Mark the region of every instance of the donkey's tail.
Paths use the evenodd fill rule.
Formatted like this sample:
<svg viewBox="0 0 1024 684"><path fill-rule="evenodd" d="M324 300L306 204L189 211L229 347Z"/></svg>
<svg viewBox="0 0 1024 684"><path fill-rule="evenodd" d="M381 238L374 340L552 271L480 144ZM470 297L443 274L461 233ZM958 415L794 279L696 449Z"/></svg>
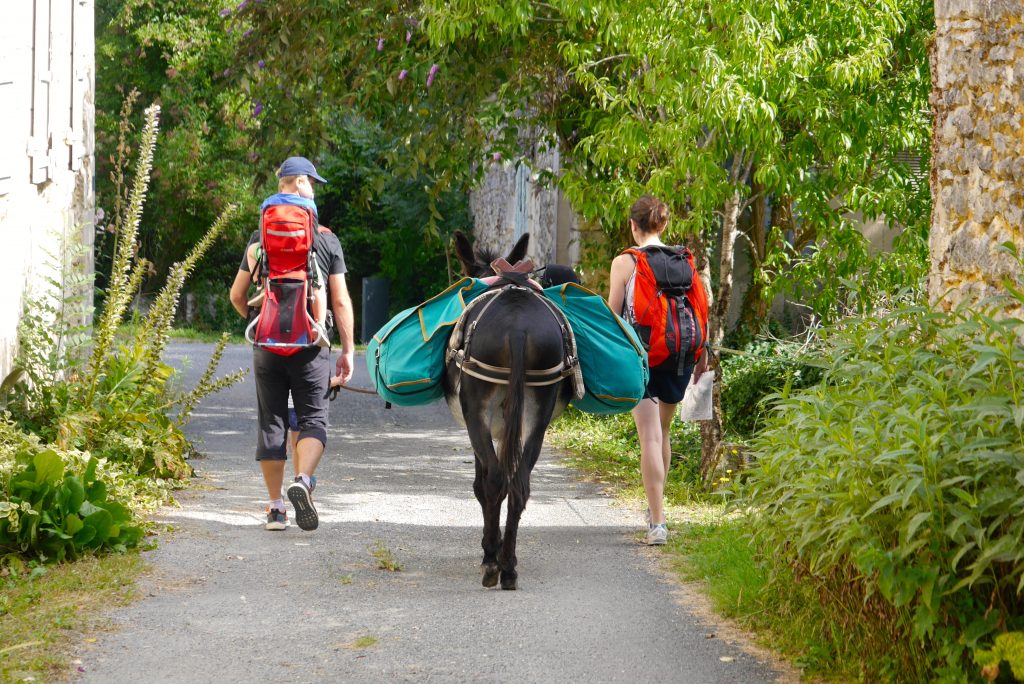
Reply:
<svg viewBox="0 0 1024 684"><path fill-rule="evenodd" d="M523 499L523 493L519 484L518 472L522 458L522 429L525 399L526 351L526 334L522 331L514 331L509 334L510 372L503 412L504 430L501 448L501 458L510 497L514 496Z"/></svg>

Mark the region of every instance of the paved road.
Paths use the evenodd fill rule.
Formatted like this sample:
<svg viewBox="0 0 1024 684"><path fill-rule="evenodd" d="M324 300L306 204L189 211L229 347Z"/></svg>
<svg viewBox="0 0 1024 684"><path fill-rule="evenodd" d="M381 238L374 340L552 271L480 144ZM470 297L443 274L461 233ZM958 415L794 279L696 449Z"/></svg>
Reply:
<svg viewBox="0 0 1024 684"><path fill-rule="evenodd" d="M519 591L484 590L479 581L481 515L471 489L473 469L468 439L440 402L422 408L385 410L378 398L345 392L331 405L330 446L320 470L316 497L321 523L316 532L263 530L264 489L252 456L256 423L252 380L207 399L197 410L188 430L205 456L194 464L208 488L182 497L181 507L162 511L158 517L176 528L147 556L155 571L143 581L144 599L111 615L115 628L79 650L84 682L375 682L379 681L590 682L760 682L777 680L777 671L717 636L673 596L673 585L656 569L657 552L635 543L639 514L614 507L594 486L576 481L551 452L544 453L533 475L532 492L519 534ZM169 361L185 369L187 387L203 371L211 346L175 342L168 351ZM250 349L229 347L221 366L223 372L250 365ZM404 568L399 572L380 570L372 551L385 547ZM364 362L358 356L355 386L368 386Z"/></svg>

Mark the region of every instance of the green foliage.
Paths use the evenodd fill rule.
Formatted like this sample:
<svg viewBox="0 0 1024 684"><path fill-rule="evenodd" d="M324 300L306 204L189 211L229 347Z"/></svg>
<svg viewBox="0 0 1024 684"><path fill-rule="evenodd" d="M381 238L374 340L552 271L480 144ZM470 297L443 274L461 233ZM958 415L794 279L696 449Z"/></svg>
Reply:
<svg viewBox="0 0 1024 684"><path fill-rule="evenodd" d="M132 513L127 507L109 497L106 485L97 476L97 459L61 453L51 448L31 446L2 454L1 459L12 462L9 473L4 473L0 511L0 555L13 554L50 561L59 561L76 558L83 554L108 549L122 551L137 544L142 537L142 528L132 524ZM66 461L77 465L85 461L84 469L77 472L66 470Z"/></svg>
<svg viewBox="0 0 1024 684"><path fill-rule="evenodd" d="M675 568L684 580L700 582L717 611L758 634L759 640L791 660L808 678L829 681L916 681L914 667L902 670L893 667L890 652L895 641L904 635L889 629L892 610L850 592L837 592L808 581L775 555L764 553L751 541L748 519L720 515L706 521L686 522L675 526L667 547ZM908 647L921 659L921 648L912 644ZM884 677L872 677L868 673L886 672Z"/></svg>
<svg viewBox="0 0 1024 684"><path fill-rule="evenodd" d="M793 394L782 392L754 443L758 461L739 493L739 505L750 511L757 546L780 568L789 567L827 597L850 597L851 616L872 621L880 629L893 630L890 655L893 671L956 678L970 671L970 651L991 642L997 632L1020 630L1024 613L1024 519L1018 514L1024 505L1024 437L1022 320L996 318L998 304L950 313L933 312L923 306L905 306L879 318L850 319L826 336L826 372L822 384Z"/></svg>
<svg viewBox="0 0 1024 684"><path fill-rule="evenodd" d="M821 378L821 369L805 362L806 353L802 345L793 342L761 340L748 345L740 354L724 354L721 363L723 376L721 398L724 429L727 435L744 440L753 437L764 423L764 399L778 393L800 389L816 384Z"/></svg>
<svg viewBox="0 0 1024 684"><path fill-rule="evenodd" d="M927 46L934 22L929 0L898 0L868 7L856 0L832 3L729 0L711 5L701 0L683 0L673 3L553 1L544 3L454 2L424 2L427 31L435 47L460 55L493 45L522 72L536 77L553 73L542 97L513 123L541 123L558 134L566 155L566 173L558 181L578 212L617 235L631 202L645 191L667 199L677 218L668 228L671 240L700 235L711 243L720 225L718 217L734 197L743 205L767 204L762 225L749 220L748 234L754 251L755 281L763 285L766 301L781 290L809 293L818 316L833 317L851 303L869 307L876 289L916 284L926 264L923 248L930 206L926 184L914 181L899 153L920 154L926 167L929 141ZM889 227L906 226L908 237L898 245L899 256L877 262L851 221L852 211L865 219L883 218ZM557 45L556 56L538 48L538 44ZM722 269L732 262L728 249L722 254Z"/></svg>
<svg viewBox="0 0 1024 684"><path fill-rule="evenodd" d="M173 369L161 361L183 283L224 228L231 210L215 223L182 262L172 266L170 277L127 340L118 338L120 326L138 292L145 262L137 257L137 239L157 135L158 106L148 108L136 162L135 177L128 190L122 173L115 194L120 213L112 218L117 240L104 308L96 324L89 359L81 359L73 342L81 332L81 294L56 283L29 302L19 335L19 353L14 365L22 370L26 380L7 406L19 427L62 450L86 450L101 459L125 464L132 474L179 479L190 477L191 469L185 460L192 449L182 431L192 407L204 396L239 380L244 370L215 381L212 376L223 350L223 341L197 388L181 398L173 392ZM179 401L185 405L175 421L166 414ZM117 169L125 169L128 160L118 159ZM128 145L121 145L124 156L128 157Z"/></svg>
<svg viewBox="0 0 1024 684"><path fill-rule="evenodd" d="M990 681L994 681L999 675L1001 662L1006 660L1014 677L1018 681L1024 681L1024 632L1017 631L1001 634L996 637L991 650L980 650L975 653L975 662L983 668L983 674Z"/></svg>
<svg viewBox="0 0 1024 684"><path fill-rule="evenodd" d="M390 310L395 312L414 305L450 284L453 273L447 252L451 236L457 230L470 231L472 224L465 191L450 190L435 198L424 189L425 178L407 178L390 173L385 162L386 153L396 145L378 126L354 116L347 116L332 137L332 143L318 169L330 182L319 188L316 200L322 222L335 228L342 243L349 272L357 276L385 275L390 281ZM355 279L348 285L355 295L361 292L361 282ZM438 223L431 210L440 211L445 221Z"/></svg>
<svg viewBox="0 0 1024 684"><path fill-rule="evenodd" d="M642 482L640 472L640 448L632 415L628 413L606 416L584 413L571 407L552 423L548 434L555 444L569 452L568 461L572 467L594 475L603 481L623 486L642 495ZM672 459L665 486L666 499L673 504L682 504L700 497L701 489L699 473L700 453L700 434L696 424L674 421L672 425Z"/></svg>
<svg viewBox="0 0 1024 684"><path fill-rule="evenodd" d="M242 34L230 32L211 4L194 0L98 0L96 4L96 92L97 196L108 215L121 215L115 200L117 161L123 147L132 145L120 131L126 118L120 112L128 91L135 89L144 102L159 102L163 110L163 140L154 157L152 179L153 196L147 204L138 242L142 251L153 261L157 284L203 235L205 229L232 204L251 202L253 174L249 130L259 122L252 117L252 105L237 87L231 87L234 53ZM101 231L99 249L100 283L105 284L113 231ZM221 282L230 279L242 249L239 245L226 264L216 263ZM232 238L242 227L227 233Z"/></svg>

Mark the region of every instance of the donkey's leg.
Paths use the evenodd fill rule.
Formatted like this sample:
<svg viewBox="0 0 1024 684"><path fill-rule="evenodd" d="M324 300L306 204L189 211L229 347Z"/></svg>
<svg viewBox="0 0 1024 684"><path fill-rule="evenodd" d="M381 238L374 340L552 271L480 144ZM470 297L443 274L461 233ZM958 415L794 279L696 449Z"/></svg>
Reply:
<svg viewBox="0 0 1024 684"><path fill-rule="evenodd" d="M475 470L474 493L481 506L484 522L482 545L484 553L481 569L483 577L482 582L487 588L497 585L499 570L497 558L501 548L500 523L500 512L501 502L505 495L501 471L487 424L479 411L465 412L468 433L475 453Z"/></svg>
<svg viewBox="0 0 1024 684"><path fill-rule="evenodd" d="M531 472L538 459L547 426L547 421L528 426L528 435L523 447L522 461L508 493L508 510L503 541L498 559L498 563L501 569L501 589L512 590L517 588L518 574L516 570L517 561L516 552L517 536L520 519L530 495L530 478Z"/></svg>

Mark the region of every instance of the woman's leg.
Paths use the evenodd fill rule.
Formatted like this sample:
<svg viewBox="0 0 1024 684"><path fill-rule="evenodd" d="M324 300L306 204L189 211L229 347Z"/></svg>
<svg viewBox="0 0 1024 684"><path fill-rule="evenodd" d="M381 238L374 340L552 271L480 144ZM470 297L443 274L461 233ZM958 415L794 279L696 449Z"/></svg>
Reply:
<svg viewBox="0 0 1024 684"><path fill-rule="evenodd" d="M658 402L661 433L661 452L664 472L663 485L663 490L671 464L671 424L675 415L677 404L670 404L663 402Z"/></svg>
<svg viewBox="0 0 1024 684"><path fill-rule="evenodd" d="M665 523L663 498L665 475L661 421L658 402L645 397L632 411L637 428L641 451L641 473L648 504L651 514L651 522L655 524Z"/></svg>

